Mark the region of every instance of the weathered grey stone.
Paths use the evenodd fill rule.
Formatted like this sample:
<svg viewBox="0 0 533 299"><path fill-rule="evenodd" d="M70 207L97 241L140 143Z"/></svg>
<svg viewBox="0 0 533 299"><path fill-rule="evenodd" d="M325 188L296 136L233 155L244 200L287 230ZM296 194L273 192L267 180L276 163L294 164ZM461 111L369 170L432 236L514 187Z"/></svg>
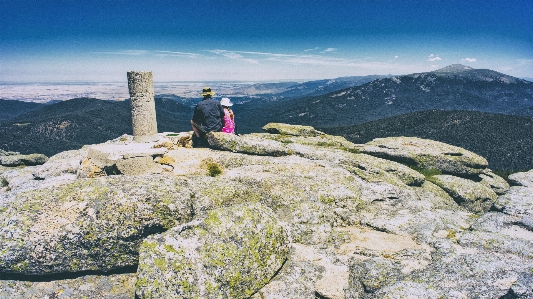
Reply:
<svg viewBox="0 0 533 299"><path fill-rule="evenodd" d="M529 272L524 272L519 275L518 279L512 286L508 293L501 299L533 299L533 273Z"/></svg>
<svg viewBox="0 0 533 299"><path fill-rule="evenodd" d="M0 175L0 179L2 183L1 187L5 187L10 196L15 193L48 187L52 187L76 181L77 176L74 174L68 173L58 174L58 176L51 176L44 180L35 178L34 174L38 169L39 166L28 166L20 168L11 168Z"/></svg>
<svg viewBox="0 0 533 299"><path fill-rule="evenodd" d="M367 293L374 293L381 288L385 286L402 280L404 276L401 271L403 267L399 261L377 257L364 260L357 259L353 259L350 264L350 278L349 282L350 290L348 298L361 298Z"/></svg>
<svg viewBox="0 0 533 299"><path fill-rule="evenodd" d="M153 147L166 147L170 150L175 149L182 147L188 148L192 148L192 138L193 132L170 133L168 132L160 133L160 137L158 143ZM169 147L169 144L173 145Z"/></svg>
<svg viewBox="0 0 533 299"><path fill-rule="evenodd" d="M533 188L529 187L514 186L505 194L499 197L494 204L494 208L504 213L509 215L518 216L524 219L530 219L527 221L533 222Z"/></svg>
<svg viewBox="0 0 533 299"><path fill-rule="evenodd" d="M370 298L395 298L424 299L439 299L446 298L441 291L434 289L436 288L432 285L421 283L405 281L400 281L388 286L387 286L372 294Z"/></svg>
<svg viewBox="0 0 533 299"><path fill-rule="evenodd" d="M107 176L107 174L105 170L95 165L90 159L86 158L82 160L82 161L78 168L78 170L76 174L78 179L89 178L93 178Z"/></svg>
<svg viewBox="0 0 533 299"><path fill-rule="evenodd" d="M6 171L1 175L4 186L9 187L9 191L17 191L25 187L23 186L34 180L33 172L36 168L32 166L30 167L17 168L15 169L11 168L10 170Z"/></svg>
<svg viewBox="0 0 533 299"><path fill-rule="evenodd" d="M274 279L252 296L251 299L282 299L291 298L314 299L316 298L314 283L321 273L320 269L314 264L308 261L294 261L288 260L280 272L276 275Z"/></svg>
<svg viewBox="0 0 533 299"><path fill-rule="evenodd" d="M245 204L209 211L206 219L183 227L177 227L162 234L149 237L142 244L140 252L137 287L137 295L141 298L248 298L267 283L284 263L288 254L288 239L284 229L276 220L271 210L258 204Z"/></svg>
<svg viewBox="0 0 533 299"><path fill-rule="evenodd" d="M354 143L350 142L345 138L341 136L334 136L321 133L320 135L313 136L291 135L285 134L263 133L251 133L250 136L259 137L265 139L269 139L278 141L288 145L293 144L299 144L303 145L320 147L329 148L334 148L352 152L353 153L357 153L362 146Z"/></svg>
<svg viewBox="0 0 533 299"><path fill-rule="evenodd" d="M533 170L531 170L527 172L520 172L509 175L508 179L515 185L530 187L533 187Z"/></svg>
<svg viewBox="0 0 533 299"><path fill-rule="evenodd" d="M154 148L152 143L131 143L129 144L105 144L93 145L87 148L87 157L90 161L84 161L82 168L85 170L78 174L79 177L87 177L96 176L89 173L99 173L98 168L101 172L106 169L117 168L121 174L128 175L136 175L162 173L162 168L160 164L154 162L154 158L162 156L168 152L168 149L164 147ZM93 169L93 164L97 169Z"/></svg>
<svg viewBox="0 0 533 299"><path fill-rule="evenodd" d="M450 175L435 175L433 178L433 182L447 192L461 206L471 212L481 214L489 210L498 197L496 193L491 189L480 183L477 183L473 181Z"/></svg>
<svg viewBox="0 0 533 299"><path fill-rule="evenodd" d="M338 162L340 166L347 169L351 172L356 174L367 181L372 182L387 182L393 184L404 184L410 186L421 186L425 180L424 176L418 172L402 164L364 154L352 154L346 153L345 155L352 159L340 158Z"/></svg>
<svg viewBox="0 0 533 299"><path fill-rule="evenodd" d="M440 142L412 137L390 137L388 138L377 138L367 143L361 148L361 152L371 155L419 167L425 169L438 169L444 173L460 175L469 175L480 174L487 168L488 164L486 159L467 150Z"/></svg>
<svg viewBox="0 0 533 299"><path fill-rule="evenodd" d="M134 299L135 291L136 273L118 274L106 276L98 275L91 275L83 276L78 278L36 282L11 280L0 280L0 298L19 299L40 299L44 298L49 299L58 298L95 298L118 299Z"/></svg>
<svg viewBox="0 0 533 299"><path fill-rule="evenodd" d="M459 240L459 244L465 247L476 248L487 252L504 253L512 254L514 256L529 258L533 255L533 233L518 226L507 226L503 232L499 233L495 232L477 231L472 231L464 233Z"/></svg>
<svg viewBox="0 0 533 299"><path fill-rule="evenodd" d="M191 218L191 210L190 195L186 188L186 180L167 176L134 177L114 176L95 179L86 179L54 188L47 188L17 193L8 208L0 213L0 272L34 275L92 270L106 271L117 268L136 264L140 242L148 235L162 231Z"/></svg>
<svg viewBox="0 0 533 299"><path fill-rule="evenodd" d="M25 165L27 166L40 165L45 163L48 159L48 157L42 154L31 154L25 155L19 154L17 155L12 155L0 156L0 165L12 167L15 166Z"/></svg>
<svg viewBox="0 0 533 299"><path fill-rule="evenodd" d="M93 156L102 168L85 158L77 170L78 178L119 173L117 165L124 161L141 158L167 166L165 175L122 175L93 179L77 179L68 163L62 164L58 154L48 165L9 169L0 174L4 187L0 189L0 262L3 278L14 272L41 275L89 270L105 271L118 267L137 265L139 243L149 235L160 233L173 226L181 233L172 235L175 241L192 232L206 232L205 225L198 225L214 211L236 209L241 213L245 205L261 205L271 209L266 218L283 225L292 248L287 261L279 271L266 270L261 277L277 274L264 286L256 285L254 299L265 298L399 298L403 297L424 298L516 298L529 280L519 275L532 272L533 203L531 187L517 186L509 188L486 168L474 175L477 168L452 159L458 152L434 158L443 169L463 168L462 186L475 186L502 193L487 213L473 214L457 204L447 192L435 184L437 177L410 160L390 159L358 153L359 148L369 146L352 144L343 138L322 134L311 136L259 133L239 136L221 135L227 149L181 147L178 136L191 135L187 132L171 138L161 133L157 142L132 144L132 136L125 135L95 147L121 146L121 150ZM177 264L168 261L190 260L192 255L178 255L168 247L172 234L168 231L149 240L163 240L145 248L152 258L144 259L146 276L150 267L163 275L145 288L172 284L184 276L164 276ZM242 267L238 254L224 260L223 268L207 267L209 281L232 276L225 281L243 281L230 270ZM425 143L429 152L433 141L400 144L399 152L405 151L424 158L425 153L407 150ZM15 281L7 286L26 286L44 297L38 286ZM64 290L75 297L77 287L69 283ZM527 182L529 173L514 174L521 181ZM237 285L243 290L249 282ZM54 286L40 285L51 291ZM254 257L255 251L251 250L246 254ZM218 231L227 227L214 225ZM349 267L355 263L363 267ZM100 284L108 285L104 278Z"/></svg>
<svg viewBox="0 0 533 299"><path fill-rule="evenodd" d="M87 150L84 149L80 150L74 150L62 152L58 154L53 156L45 163L34 170L33 174L36 179L45 179L62 175L67 174L77 174L80 165L82 161L86 158L87 154Z"/></svg>
<svg viewBox="0 0 533 299"><path fill-rule="evenodd" d="M345 292L348 287L348 280L349 274L348 267L343 260L334 255L329 254L324 252L320 252L311 246L305 246L293 243L292 246L289 260L284 264L282 268L272 280L252 297L253 299L296 298L310 298L323 297L333 299L341 299L345 298Z"/></svg>
<svg viewBox="0 0 533 299"><path fill-rule="evenodd" d="M480 183L492 189L496 194L500 195L505 194L505 192L509 191L510 188L509 183L499 176L495 174L490 171L487 171L479 175L481 179Z"/></svg>
<svg viewBox="0 0 533 299"><path fill-rule="evenodd" d="M220 132L209 132L207 136L210 147L221 150L225 150L233 152L257 155L280 156L291 155L292 151L286 148L282 143L271 140L258 138L251 136L229 134Z"/></svg>
<svg viewBox="0 0 533 299"><path fill-rule="evenodd" d="M138 142L148 142L155 141L159 138L157 130L157 126L153 85L152 72L138 72L132 71L127 73L129 93L131 102L132 120L134 140Z"/></svg>
<svg viewBox="0 0 533 299"><path fill-rule="evenodd" d="M518 280L518 273L528 271L532 268L530 263L524 263L524 259L510 254L504 254L497 252L485 252L479 249L465 248L448 242L447 247L442 247L436 246L437 251L432 254L432 261L426 268L414 272L401 280L423 283L432 286L445 298L483 298L488 299L495 298L499 298L505 295L512 286Z"/></svg>
<svg viewBox="0 0 533 299"><path fill-rule="evenodd" d="M268 133L285 135L304 136L306 137L313 136L325 135L325 133L319 131L310 126L295 125L291 125L279 123L270 123L261 128Z"/></svg>
<svg viewBox="0 0 533 299"><path fill-rule="evenodd" d="M163 168L160 164L155 162L151 156L147 156L143 157L137 157L127 158L121 159L116 162L116 166L118 170L119 170L121 174L130 175L156 174L162 174Z"/></svg>

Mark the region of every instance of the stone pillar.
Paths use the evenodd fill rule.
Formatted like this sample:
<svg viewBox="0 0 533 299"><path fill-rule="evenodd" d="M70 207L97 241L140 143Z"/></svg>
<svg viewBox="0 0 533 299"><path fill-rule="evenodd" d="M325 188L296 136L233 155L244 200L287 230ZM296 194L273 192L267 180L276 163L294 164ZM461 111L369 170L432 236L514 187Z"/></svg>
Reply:
<svg viewBox="0 0 533 299"><path fill-rule="evenodd" d="M132 121L134 140L138 142L150 142L158 140L158 135L156 117L153 81L152 72L138 72L132 71L127 73L128 85L131 103Z"/></svg>

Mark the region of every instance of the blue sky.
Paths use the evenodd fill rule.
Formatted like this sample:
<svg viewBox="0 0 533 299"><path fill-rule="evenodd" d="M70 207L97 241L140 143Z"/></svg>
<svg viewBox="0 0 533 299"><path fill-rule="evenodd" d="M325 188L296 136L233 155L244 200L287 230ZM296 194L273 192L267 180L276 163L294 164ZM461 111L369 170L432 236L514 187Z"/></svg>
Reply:
<svg viewBox="0 0 533 299"><path fill-rule="evenodd" d="M487 68L518 77L533 77L533 0L482 1L430 0L418 1L354 0L304 1L298 0L238 1L186 0L175 1L135 0L47 0L1 0L0 5L0 81L10 82L61 81L125 81L127 71L153 71L155 81L264 81L321 79L355 75L386 74L404 74L434 70L450 64L461 63L476 68Z"/></svg>

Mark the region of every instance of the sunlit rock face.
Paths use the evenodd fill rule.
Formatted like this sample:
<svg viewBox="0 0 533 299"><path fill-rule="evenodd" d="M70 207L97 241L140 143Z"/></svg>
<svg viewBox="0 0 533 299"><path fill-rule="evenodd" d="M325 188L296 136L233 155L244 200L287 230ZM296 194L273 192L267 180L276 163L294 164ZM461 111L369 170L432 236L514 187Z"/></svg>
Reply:
<svg viewBox="0 0 533 299"><path fill-rule="evenodd" d="M264 133L240 135L213 133L208 136L209 147L193 148L190 144L190 133L160 134L157 141L138 144L128 135L104 143L58 154L42 165L0 168L0 294L13 294L12 298L57 297L156 298L402 298L527 298L533 294L529 285L533 268L533 171L512 174L508 182L490 171L484 158L460 148L425 139L402 137L378 139L365 144L354 144L341 137L328 135L309 127L269 123ZM119 170L125 162L130 163L126 171Z"/></svg>

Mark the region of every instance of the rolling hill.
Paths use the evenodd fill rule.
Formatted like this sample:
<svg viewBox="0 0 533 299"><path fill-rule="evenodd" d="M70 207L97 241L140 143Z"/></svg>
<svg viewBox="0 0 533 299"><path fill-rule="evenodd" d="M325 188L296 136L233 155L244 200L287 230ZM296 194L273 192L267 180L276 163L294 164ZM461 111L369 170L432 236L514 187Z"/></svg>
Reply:
<svg viewBox="0 0 533 299"><path fill-rule="evenodd" d="M0 122L8 120L28 112L39 109L45 106L45 104L29 102L17 101L0 99Z"/></svg>
<svg viewBox="0 0 533 299"><path fill-rule="evenodd" d="M129 101L118 102L114 101L106 101L89 98L78 98L45 106L40 109L23 114L0 125L0 149L20 152L24 154L35 153L40 153L50 156L62 151L73 149L77 149L86 144L100 143L115 138L124 134L132 134L131 117L131 110ZM156 109L159 132L170 131L177 132L190 130L190 118L192 114L192 108L171 100L156 98Z"/></svg>

